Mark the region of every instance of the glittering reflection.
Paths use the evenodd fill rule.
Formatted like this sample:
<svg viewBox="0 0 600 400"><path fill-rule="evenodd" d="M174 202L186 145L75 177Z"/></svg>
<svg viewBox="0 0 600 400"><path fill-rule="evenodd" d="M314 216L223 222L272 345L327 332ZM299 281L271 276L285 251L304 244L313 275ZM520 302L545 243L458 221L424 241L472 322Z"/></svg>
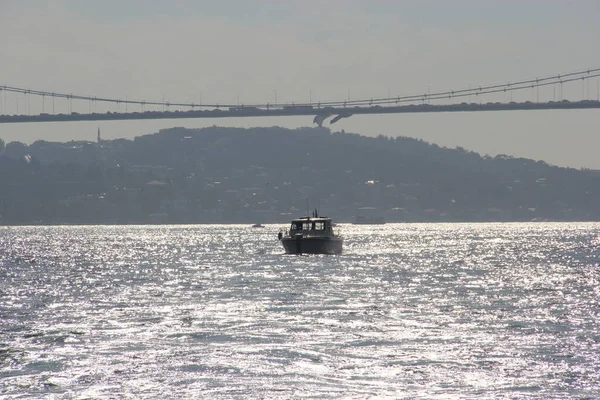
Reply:
<svg viewBox="0 0 600 400"><path fill-rule="evenodd" d="M592 224L390 224L379 226L341 225L346 245L342 256L286 256L276 238L278 225L259 230L239 225L188 226L40 227L0 228L0 393L11 398L57 396L61 398L164 398L166 392L172 398L340 398L454 398L594 398L600 396L596 375L600 365L600 331L598 327L600 289L598 225Z"/></svg>

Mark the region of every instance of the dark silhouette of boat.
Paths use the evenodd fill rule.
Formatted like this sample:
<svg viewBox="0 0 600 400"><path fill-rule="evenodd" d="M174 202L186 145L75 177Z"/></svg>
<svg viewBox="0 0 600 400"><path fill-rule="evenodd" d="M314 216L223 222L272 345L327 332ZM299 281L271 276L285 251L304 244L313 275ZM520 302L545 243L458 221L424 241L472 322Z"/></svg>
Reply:
<svg viewBox="0 0 600 400"><path fill-rule="evenodd" d="M316 209L312 216L302 217L292 220L291 225L289 230L280 230L278 236L287 254L342 254L343 239L339 234L334 232L333 227L332 218L319 216Z"/></svg>
<svg viewBox="0 0 600 400"><path fill-rule="evenodd" d="M265 226L259 223L256 223L252 225L252 228L262 228Z"/></svg>

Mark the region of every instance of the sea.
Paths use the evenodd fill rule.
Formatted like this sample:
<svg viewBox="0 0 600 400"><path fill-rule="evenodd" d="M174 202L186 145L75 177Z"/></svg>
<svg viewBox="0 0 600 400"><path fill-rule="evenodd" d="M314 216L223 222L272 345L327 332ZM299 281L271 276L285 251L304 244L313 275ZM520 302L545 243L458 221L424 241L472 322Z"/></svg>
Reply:
<svg viewBox="0 0 600 400"><path fill-rule="evenodd" d="M345 240L342 255L285 255L276 235L283 224L254 228L248 225L68 226L0 227L0 399L575 399L600 399L600 223L522 223L338 225Z"/></svg>

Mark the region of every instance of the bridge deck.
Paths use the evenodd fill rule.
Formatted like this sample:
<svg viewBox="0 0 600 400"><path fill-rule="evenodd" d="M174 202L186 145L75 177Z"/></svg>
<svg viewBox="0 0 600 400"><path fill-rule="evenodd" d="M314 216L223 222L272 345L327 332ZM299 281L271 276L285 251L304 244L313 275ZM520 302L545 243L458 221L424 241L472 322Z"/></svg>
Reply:
<svg viewBox="0 0 600 400"><path fill-rule="evenodd" d="M336 115L346 116L364 114L426 113L431 112L463 112L486 111L537 110L582 109L600 108L600 101L592 100L586 100L574 102L564 100L556 102L544 102L536 103L532 102L490 103L465 103L445 105L418 104L414 105L355 107L327 107L321 108L306 106L265 109L250 107L240 107L223 110L219 109L205 110L175 111L154 111L119 113L115 112L97 113L46 114L30 115L0 115L0 123L48 122L71 121L129 120L150 119L214 118L231 118L248 117L321 115L325 116Z"/></svg>

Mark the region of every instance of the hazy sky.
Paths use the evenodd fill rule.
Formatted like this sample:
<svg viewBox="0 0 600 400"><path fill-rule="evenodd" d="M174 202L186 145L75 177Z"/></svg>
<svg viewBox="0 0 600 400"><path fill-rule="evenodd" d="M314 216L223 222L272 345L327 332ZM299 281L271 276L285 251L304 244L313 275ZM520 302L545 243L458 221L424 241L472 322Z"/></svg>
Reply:
<svg viewBox="0 0 600 400"><path fill-rule="evenodd" d="M411 0L212 0L0 0L0 84L67 93L145 100L228 103L321 101L423 93L501 83L600 67L597 39L600 35L600 2L596 0ZM599 110L549 112L545 111L414 115L356 116L337 122L332 129L371 135L383 134L415 137L449 147L461 146L487 155L506 154L544 160L557 165L600 168ZM7 141L94 139L99 124L104 138L132 137L172 126L200 127L209 125L298 127L312 124L311 117L216 120L195 120L22 124L0 124L0 137ZM0 93L0 113L42 112L42 100ZM564 86L563 97L575 100L598 97L598 80L583 84L579 82ZM513 95L513 100L551 100L559 95L557 89L549 86L538 93L527 91ZM68 102L56 99L56 112L69 112ZM74 105L72 111L89 112L90 104ZM508 95L498 95L482 101L509 101ZM45 99L43 111L51 111L51 101ZM95 111L107 111L106 106L96 106Z"/></svg>

